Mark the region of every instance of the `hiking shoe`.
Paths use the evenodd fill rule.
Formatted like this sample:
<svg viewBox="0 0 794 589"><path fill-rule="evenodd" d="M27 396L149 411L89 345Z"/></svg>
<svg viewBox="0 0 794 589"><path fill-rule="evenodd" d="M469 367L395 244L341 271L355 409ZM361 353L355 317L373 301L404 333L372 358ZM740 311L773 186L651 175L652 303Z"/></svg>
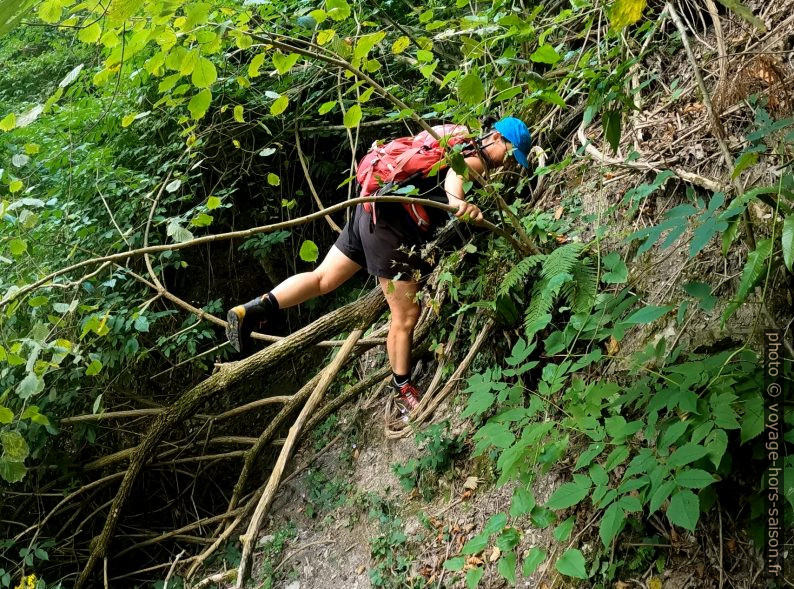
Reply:
<svg viewBox="0 0 794 589"><path fill-rule="evenodd" d="M233 307L227 313L226 337L234 349L238 352L247 351L251 343L250 334L259 326L271 318L273 310L267 295L263 295L244 304Z"/></svg>
<svg viewBox="0 0 794 589"><path fill-rule="evenodd" d="M396 394L397 398L397 403L403 413L409 413L418 407L421 399L421 396L418 390L410 380L401 386L392 383L392 387Z"/></svg>

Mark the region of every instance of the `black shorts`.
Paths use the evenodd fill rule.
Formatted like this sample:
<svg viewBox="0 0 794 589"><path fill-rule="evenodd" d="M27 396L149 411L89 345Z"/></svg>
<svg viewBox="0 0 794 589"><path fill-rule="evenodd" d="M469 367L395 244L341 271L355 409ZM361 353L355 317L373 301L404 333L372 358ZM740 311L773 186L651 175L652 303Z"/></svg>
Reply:
<svg viewBox="0 0 794 589"><path fill-rule="evenodd" d="M350 259L366 269L372 276L403 280L420 280L428 274L432 267L431 261L422 256L422 248L433 235L434 227L424 232L412 221L403 207L396 203L378 203L376 213L377 223L372 223L372 216L364 210L361 204L357 205L353 215L336 241L335 246Z"/></svg>

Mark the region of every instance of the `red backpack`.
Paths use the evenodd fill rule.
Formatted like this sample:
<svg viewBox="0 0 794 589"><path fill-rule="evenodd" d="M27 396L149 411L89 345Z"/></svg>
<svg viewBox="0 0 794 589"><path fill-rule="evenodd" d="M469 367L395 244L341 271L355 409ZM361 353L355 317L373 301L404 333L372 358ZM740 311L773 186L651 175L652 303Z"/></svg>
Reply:
<svg viewBox="0 0 794 589"><path fill-rule="evenodd" d="M439 161L443 160L445 151L440 142L426 130L415 136L398 138L381 145L375 142L368 153L361 159L357 166L356 178L361 188L361 196L379 195L396 185L417 177L425 178ZM433 131L441 138L446 138L446 146L451 147L468 139L469 131L465 126L446 124L433 127ZM403 205L413 220L424 231L428 231L430 224L429 217L423 205L406 204ZM364 209L372 215L373 223L377 223L374 202L364 203Z"/></svg>

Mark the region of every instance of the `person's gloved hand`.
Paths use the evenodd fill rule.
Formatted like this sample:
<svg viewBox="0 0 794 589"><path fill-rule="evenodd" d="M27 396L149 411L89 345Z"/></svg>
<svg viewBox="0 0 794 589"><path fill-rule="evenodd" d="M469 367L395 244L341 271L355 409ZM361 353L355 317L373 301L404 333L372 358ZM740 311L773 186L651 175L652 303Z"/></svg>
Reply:
<svg viewBox="0 0 794 589"><path fill-rule="evenodd" d="M469 202L463 201L460 205L457 212L455 214L456 217L460 218L467 214L472 221L481 221L483 218L482 212L480 210L477 206Z"/></svg>

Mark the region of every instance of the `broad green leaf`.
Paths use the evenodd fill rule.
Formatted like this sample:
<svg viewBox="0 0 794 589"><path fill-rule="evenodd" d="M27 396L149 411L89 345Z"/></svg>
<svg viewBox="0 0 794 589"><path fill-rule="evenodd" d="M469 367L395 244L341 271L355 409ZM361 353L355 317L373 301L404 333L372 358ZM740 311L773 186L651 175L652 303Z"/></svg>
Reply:
<svg viewBox="0 0 794 589"><path fill-rule="evenodd" d="M678 420L667 428L662 435L658 444L657 448L661 450L666 450L680 438L689 425L686 421L682 421Z"/></svg>
<svg viewBox="0 0 794 589"><path fill-rule="evenodd" d="M563 542L568 540L572 531L575 521L575 517L571 516L561 523L556 527L553 532L554 538L559 542Z"/></svg>
<svg viewBox="0 0 794 589"><path fill-rule="evenodd" d="M349 108L345 114L343 119L343 123L346 128L355 128L359 123L361 119L362 115L362 110L360 104L355 104Z"/></svg>
<svg viewBox="0 0 794 589"><path fill-rule="evenodd" d="M372 33L361 36L356 43L353 55L355 59L364 59L370 52L386 35L385 31L380 31Z"/></svg>
<svg viewBox="0 0 794 589"><path fill-rule="evenodd" d="M475 391L469 398L466 409L461 414L461 418L466 418L475 415L479 415L483 413L492 406L496 399L495 395L489 392L479 391Z"/></svg>
<svg viewBox="0 0 794 589"><path fill-rule="evenodd" d="M530 490L520 487L516 487L513 494L509 513L511 517L517 517L529 513L535 506L535 500Z"/></svg>
<svg viewBox="0 0 794 589"><path fill-rule="evenodd" d="M658 510L664 502L669 496L671 492L675 489L676 485L675 481L670 480L661 484L657 490L652 495L649 505L649 514L651 514Z"/></svg>
<svg viewBox="0 0 794 589"><path fill-rule="evenodd" d="M392 45L391 50L393 54L399 54L403 52L407 49L410 44L410 39L406 36L401 36L396 39Z"/></svg>
<svg viewBox="0 0 794 589"><path fill-rule="evenodd" d="M761 434L764 429L764 405L763 398L759 395L754 395L745 401L744 406L744 413L741 424L741 443L743 444Z"/></svg>
<svg viewBox="0 0 794 589"><path fill-rule="evenodd" d="M279 186L280 184L280 178L277 174L270 172L267 176L267 181L270 186Z"/></svg>
<svg viewBox="0 0 794 589"><path fill-rule="evenodd" d="M148 332L150 324L147 317L144 315L138 315L133 324L135 329L140 332Z"/></svg>
<svg viewBox="0 0 794 589"><path fill-rule="evenodd" d="M26 468L22 462L16 462L10 461L3 457L0 457L0 475L7 483L14 483L22 481L24 479L26 472Z"/></svg>
<svg viewBox="0 0 794 589"><path fill-rule="evenodd" d="M309 240L305 240L301 246L299 252L299 256L303 261L308 262L316 262L319 256L319 248L313 241Z"/></svg>
<svg viewBox="0 0 794 589"><path fill-rule="evenodd" d="M456 557L449 559L444 562L443 567L445 570L454 571L458 571L462 570L465 564L465 558L461 556L462 557Z"/></svg>
<svg viewBox="0 0 794 589"><path fill-rule="evenodd" d="M468 589L475 589L478 585L484 574L484 569L481 567L476 567L469 570L466 575L465 579L466 587Z"/></svg>
<svg viewBox="0 0 794 589"><path fill-rule="evenodd" d="M285 111L288 105L289 101L288 97L285 95L281 95L270 105L270 114L274 116L278 116Z"/></svg>
<svg viewBox="0 0 794 589"><path fill-rule="evenodd" d="M530 55L530 59L535 62L548 64L552 65L561 60L561 56L557 52L551 45L545 44L540 46L537 50Z"/></svg>
<svg viewBox="0 0 794 589"><path fill-rule="evenodd" d="M740 284L735 295L727 307L723 315L722 324L724 325L728 318L742 305L749 295L752 290L766 273L768 261L772 253L772 243L771 239L765 239L757 242L756 250L750 253L743 269Z"/></svg>
<svg viewBox="0 0 794 589"><path fill-rule="evenodd" d="M586 476L579 474L574 475L575 481L563 484L553 493L546 504L546 507L550 509L559 510L567 508L578 503L587 496L591 486L591 480Z"/></svg>
<svg viewBox="0 0 794 589"><path fill-rule="evenodd" d="M19 192L24 186L23 182L18 179L14 179L16 180L12 180L9 184L9 192L13 194Z"/></svg>
<svg viewBox="0 0 794 589"><path fill-rule="evenodd" d="M648 306L638 310L620 323L633 324L649 324L663 316L675 307L671 305L666 306Z"/></svg>
<svg viewBox="0 0 794 589"><path fill-rule="evenodd" d="M547 553L543 550L537 547L533 547L525 558L522 567L522 572L524 577L528 577L533 574L540 564L544 562L547 557Z"/></svg>
<svg viewBox="0 0 794 589"><path fill-rule="evenodd" d="M44 382L42 378L31 371L20 382L15 390L17 394L23 401L43 391L44 387Z"/></svg>
<svg viewBox="0 0 794 589"><path fill-rule="evenodd" d="M21 239L15 238L8 242L9 250L13 257L19 257L24 254L27 250L27 243Z"/></svg>
<svg viewBox="0 0 794 589"><path fill-rule="evenodd" d="M334 101L329 101L324 103L319 107L318 112L319 115L324 115L331 111L336 105L338 101L332 100Z"/></svg>
<svg viewBox="0 0 794 589"><path fill-rule="evenodd" d="M609 472L627 459L629 455L629 449L625 446L619 446L614 448L607 457L604 464L604 468Z"/></svg>
<svg viewBox="0 0 794 589"><path fill-rule="evenodd" d="M175 242L180 243L192 240L194 238L191 232L180 225L178 220L172 219L166 227L166 232L168 236L173 238Z"/></svg>
<svg viewBox="0 0 794 589"><path fill-rule="evenodd" d="M511 551L500 558L497 568L499 574L512 585L515 585L516 581L515 570L517 558L515 552Z"/></svg>
<svg viewBox="0 0 794 589"><path fill-rule="evenodd" d="M78 33L78 40L84 43L91 44L96 43L100 38L102 30L101 26L99 22L95 22L80 29Z"/></svg>
<svg viewBox="0 0 794 589"><path fill-rule="evenodd" d="M574 471L578 470L590 464L595 457L602 453L605 448L605 444L601 442L589 444L587 451L586 449L579 457L574 467Z"/></svg>
<svg viewBox="0 0 794 589"><path fill-rule="evenodd" d="M39 153L40 151L40 147L38 144L34 143L28 143L24 145L24 147L25 153L29 155L35 155Z"/></svg>
<svg viewBox="0 0 794 589"><path fill-rule="evenodd" d="M215 66L210 60L205 57L199 56L196 61L192 73L191 80L194 85L199 88L207 88L213 84L217 78L217 72Z"/></svg>
<svg viewBox="0 0 794 589"><path fill-rule="evenodd" d="M712 474L700 469L687 469L678 473L674 479L679 486L694 489L698 489L703 488L715 482L716 480Z"/></svg>
<svg viewBox="0 0 794 589"><path fill-rule="evenodd" d="M29 447L23 436L17 431L4 431L0 433L0 442L3 448L3 457L7 460L13 462L23 462L29 456Z"/></svg>
<svg viewBox="0 0 794 589"><path fill-rule="evenodd" d="M244 113L244 109L243 105L236 105L233 110L233 117L236 122L240 123L244 123L245 121L243 114Z"/></svg>
<svg viewBox="0 0 794 589"><path fill-rule="evenodd" d="M489 535L483 532L483 533L478 534L467 541L465 545L462 547L461 552L464 555L476 554L485 549L488 544Z"/></svg>
<svg viewBox="0 0 794 589"><path fill-rule="evenodd" d="M4 117L0 122L0 130L5 131L9 131L13 130L16 126L16 117L14 113L10 113Z"/></svg>
<svg viewBox="0 0 794 589"><path fill-rule="evenodd" d="M326 29L324 30L320 30L317 34L317 45L324 45L333 39L336 33L335 29Z"/></svg>
<svg viewBox="0 0 794 589"><path fill-rule="evenodd" d="M672 524L680 526L690 531L694 531L699 517L699 498L691 491L686 489L677 491L672 497L667 512L668 519Z"/></svg>
<svg viewBox="0 0 794 589"><path fill-rule="evenodd" d="M10 424L13 420L14 412L4 406L0 406L0 424Z"/></svg>
<svg viewBox="0 0 794 589"><path fill-rule="evenodd" d="M609 271L603 274L602 281L608 284L621 284L626 282L628 278L628 269L626 264L617 252L612 252L603 258L603 264Z"/></svg>
<svg viewBox="0 0 794 589"><path fill-rule="evenodd" d="M136 113L132 113L127 115L122 118L121 123L122 128L126 128L128 127L135 121L136 117Z"/></svg>
<svg viewBox="0 0 794 589"><path fill-rule="evenodd" d="M212 96L211 92L207 89L202 90L192 97L188 104L188 109L192 118L197 120L202 118L206 113L211 102Z"/></svg>
<svg viewBox="0 0 794 589"><path fill-rule="evenodd" d="M622 122L622 110L612 110L604 113L602 120L605 138L612 149L613 153L616 153L620 142Z"/></svg>
<svg viewBox="0 0 794 589"><path fill-rule="evenodd" d="M209 210L212 210L218 208L221 204L221 200L219 197L211 195L212 196L209 196L207 201L207 205L206 205Z"/></svg>
<svg viewBox="0 0 794 589"><path fill-rule="evenodd" d="M483 529L483 533L489 536L499 531L506 525L507 521L507 516L503 513L496 513L490 517Z"/></svg>
<svg viewBox="0 0 794 589"><path fill-rule="evenodd" d="M622 529L626 521L626 517L622 508L616 503L612 503L606 510L603 515L599 526L599 535L605 548L609 548L613 540Z"/></svg>
<svg viewBox="0 0 794 589"><path fill-rule="evenodd" d="M556 570L562 574L572 577L582 579L588 579L585 566L585 560L580 550L571 548L567 550L557 561L555 565Z"/></svg>
<svg viewBox="0 0 794 589"><path fill-rule="evenodd" d="M458 83L458 94L460 101L466 104L476 105L482 102L485 97L485 90L482 81L476 72L472 71L465 75Z"/></svg>
<svg viewBox="0 0 794 589"><path fill-rule="evenodd" d="M792 271L794 267L794 214L790 214L785 217L783 225L781 240L782 246L783 257L786 268L790 271Z"/></svg>
<svg viewBox="0 0 794 589"><path fill-rule="evenodd" d="M38 15L41 20L46 23L51 24L57 23L60 20L62 12L62 6L60 0L46 0L40 4L38 8Z"/></svg>
<svg viewBox="0 0 794 589"><path fill-rule="evenodd" d="M707 450L704 446L688 443L690 444L685 444L673 452L667 460L667 464L672 467L684 466L685 465L700 459L708 453Z"/></svg>
<svg viewBox="0 0 794 589"><path fill-rule="evenodd" d="M85 373L86 376L94 376L100 373L103 367L102 363L98 360L94 358L86 370Z"/></svg>
<svg viewBox="0 0 794 589"><path fill-rule="evenodd" d="M259 53L253 57L251 61L248 66L248 76L251 78L258 77L260 74L260 69L264 62L266 55L263 53Z"/></svg>
<svg viewBox="0 0 794 589"><path fill-rule="evenodd" d="M332 20L339 21L347 19L351 13L351 9L346 0L326 0L326 13Z"/></svg>
<svg viewBox="0 0 794 589"><path fill-rule="evenodd" d="M272 59L273 64L277 72L282 75L288 72L297 62L300 56L296 53L292 53L285 55L278 51L273 54Z"/></svg>
<svg viewBox="0 0 794 589"><path fill-rule="evenodd" d="M615 0L609 12L609 17L612 27L619 31L625 27L638 21L642 17L642 12L646 5L646 0Z"/></svg>

